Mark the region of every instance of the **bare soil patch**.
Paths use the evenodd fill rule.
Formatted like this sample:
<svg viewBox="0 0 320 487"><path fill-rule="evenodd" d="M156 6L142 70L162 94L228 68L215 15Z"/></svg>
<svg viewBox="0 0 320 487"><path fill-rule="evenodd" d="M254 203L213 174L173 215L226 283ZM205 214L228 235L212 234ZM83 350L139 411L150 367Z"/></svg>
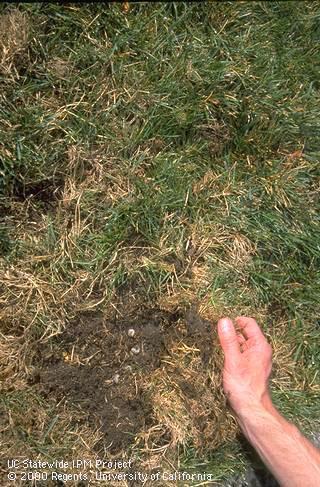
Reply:
<svg viewBox="0 0 320 487"><path fill-rule="evenodd" d="M23 201L27 199L31 199L37 202L42 203L45 209L53 207L57 204L58 200L62 193L64 182L62 178L56 179L52 178L43 180L29 184L24 184L18 180L14 184L14 189L13 194L16 199Z"/></svg>
<svg viewBox="0 0 320 487"><path fill-rule="evenodd" d="M78 320L71 323L59 337L55 337L49 344L39 346L35 358L36 371L32 380L37 383L43 394L59 401L65 399L85 411L88 422L95 427L99 427L104 437L96 448L107 448L112 453L116 453L129 447L134 441L137 434L157 424L150 395L146 389L146 380L163 367L162 359L169 356L173 344L183 343L187 347L197 346L201 354L201 360L206 364L212 351L211 324L199 317L195 306L184 312L170 312L155 308L143 309L127 317L107 319L101 314L86 313L81 315ZM176 378L183 395L191 401L196 400L197 391L192 383L187 381L181 370L177 370Z"/></svg>

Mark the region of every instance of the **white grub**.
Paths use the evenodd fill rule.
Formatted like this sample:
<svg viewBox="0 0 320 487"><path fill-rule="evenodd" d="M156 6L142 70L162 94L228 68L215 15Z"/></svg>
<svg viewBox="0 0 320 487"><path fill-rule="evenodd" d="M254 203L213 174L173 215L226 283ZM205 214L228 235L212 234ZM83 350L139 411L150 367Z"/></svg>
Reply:
<svg viewBox="0 0 320 487"><path fill-rule="evenodd" d="M130 337L134 337L135 333L135 330L133 328L129 328L131 329L128 329L128 336Z"/></svg>
<svg viewBox="0 0 320 487"><path fill-rule="evenodd" d="M131 348L131 352L136 355L140 353L140 347L137 345Z"/></svg>
<svg viewBox="0 0 320 487"><path fill-rule="evenodd" d="M113 377L113 383L115 384L119 384L120 379L120 375L119 374L115 374Z"/></svg>

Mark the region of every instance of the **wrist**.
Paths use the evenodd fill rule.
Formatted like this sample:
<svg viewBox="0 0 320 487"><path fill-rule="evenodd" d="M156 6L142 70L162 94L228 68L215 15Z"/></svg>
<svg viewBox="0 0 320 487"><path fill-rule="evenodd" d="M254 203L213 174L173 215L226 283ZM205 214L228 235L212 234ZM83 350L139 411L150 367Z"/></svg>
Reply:
<svg viewBox="0 0 320 487"><path fill-rule="evenodd" d="M266 435L268 435L270 430L278 429L278 431L282 430L282 426L285 421L273 404L270 396L267 396L262 399L244 403L235 411L236 417L243 434L256 449L259 449L259 445L262 438Z"/></svg>
<svg viewBox="0 0 320 487"><path fill-rule="evenodd" d="M282 417L274 405L268 391L259 398L247 398L234 408L234 411L239 420L240 421L245 422L258 412L263 414L264 413L269 414L273 416L278 419L281 419Z"/></svg>
<svg viewBox="0 0 320 487"><path fill-rule="evenodd" d="M259 455L266 466L276 478L280 485L284 487L318 486L320 479L320 453L303 435L295 425L289 422L280 414L272 403L271 398L265 397L263 401L258 401L247 404L238 410L237 417L239 424L244 435Z"/></svg>

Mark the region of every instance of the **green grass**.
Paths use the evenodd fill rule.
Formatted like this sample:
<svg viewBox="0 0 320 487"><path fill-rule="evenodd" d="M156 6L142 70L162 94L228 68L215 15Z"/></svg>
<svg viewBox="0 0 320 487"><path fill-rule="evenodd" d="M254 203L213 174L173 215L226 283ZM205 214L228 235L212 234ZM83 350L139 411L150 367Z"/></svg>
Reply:
<svg viewBox="0 0 320 487"><path fill-rule="evenodd" d="M12 281L5 301L22 304L6 314L6 322L20 320L26 329L22 341L55 334L86 300L94 303L94 309L102 311L123 284L137 282L151 303L168 294L168 287L192 291L200 299L207 297L216 313L265 315L264 330L277 337L279 321L288 323L281 338L293 352L300 389L274 390L274 398L287 416L307 429L316 424L319 395L319 275L320 249L319 245L320 65L320 7L314 2L208 2L204 3L133 3L126 14L120 4L100 5L2 4L0 14L5 21L18 9L25 15L26 42L18 46L12 33L1 41L11 48L9 57L2 56L0 67L0 199L2 223L0 228L1 282L6 283L5 272L25 271L24 288ZM206 269L207 279L195 285L182 274L187 262L186 245L192 234L205 250L198 264ZM229 458L221 457L212 468L219 479L240 467L231 445ZM136 245L148 249L148 260L142 261L130 247ZM167 256L181 260L183 269L176 273L168 265ZM248 252L237 248L236 236L247 242ZM182 457L182 463L193 457L193 445ZM10 324L3 328L10 335ZM205 179L211 170L213 177Z"/></svg>

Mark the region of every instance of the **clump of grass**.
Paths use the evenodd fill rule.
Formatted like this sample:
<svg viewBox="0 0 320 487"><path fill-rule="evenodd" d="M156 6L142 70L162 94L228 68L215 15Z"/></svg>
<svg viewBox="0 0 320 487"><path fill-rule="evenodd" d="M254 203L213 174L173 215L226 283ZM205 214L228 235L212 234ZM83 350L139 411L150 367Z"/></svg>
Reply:
<svg viewBox="0 0 320 487"><path fill-rule="evenodd" d="M22 11L17 9L13 9L7 13L2 14L0 18L0 68L3 75L11 77L10 76L15 74L15 66L17 63L18 56L20 56L26 51L29 39L30 29L30 24L28 20L28 16Z"/></svg>

